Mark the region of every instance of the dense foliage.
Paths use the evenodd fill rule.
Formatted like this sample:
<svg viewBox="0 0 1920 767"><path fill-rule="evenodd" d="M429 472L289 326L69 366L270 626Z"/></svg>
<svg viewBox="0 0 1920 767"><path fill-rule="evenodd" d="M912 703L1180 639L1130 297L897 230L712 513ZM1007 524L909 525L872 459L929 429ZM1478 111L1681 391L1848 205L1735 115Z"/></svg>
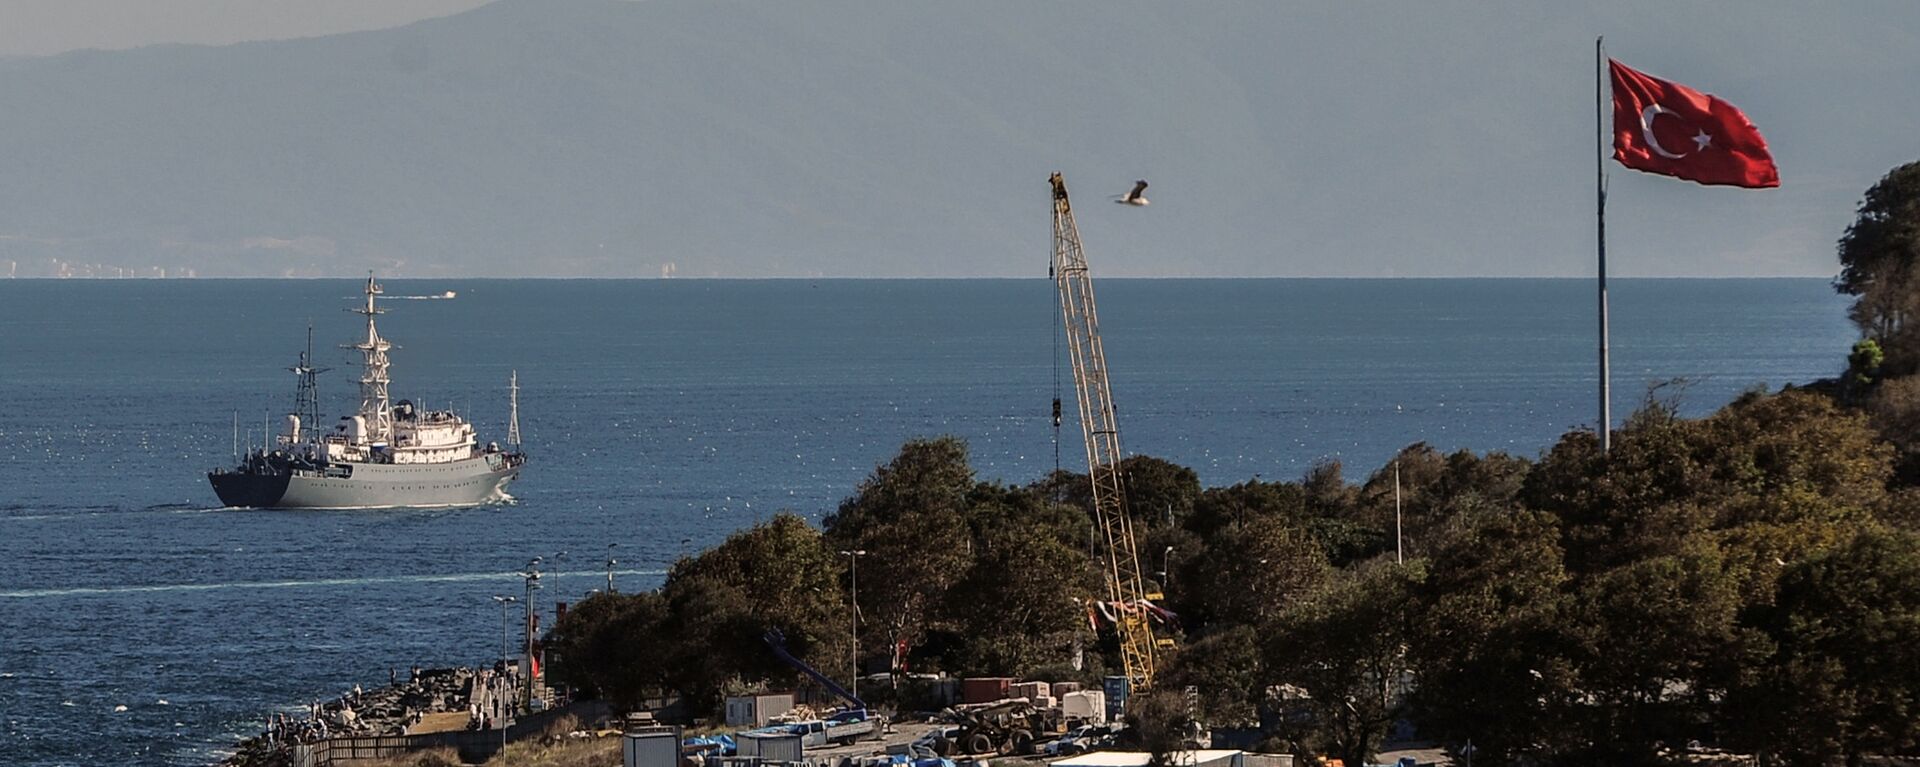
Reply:
<svg viewBox="0 0 1920 767"><path fill-rule="evenodd" d="M1457 747L1472 741L1476 764L1654 765L1680 761L1677 748L1694 740L1798 767L1920 751L1920 378L1920 329L1906 320L1920 300L1920 162L1897 169L1871 191L1841 245L1841 290L1862 296L1853 313L1867 339L1851 349L1842 378L1804 390L1748 393L1706 418L1682 419L1673 403L1652 397L1617 430L1607 456L1592 431L1572 431L1536 459L1411 446L1356 485L1336 462L1316 466L1297 482L1255 480L1203 489L1192 470L1146 456L1122 464L1142 561L1180 619L1156 694L1141 695L1131 716L1148 748L1164 758L1195 716L1216 726L1251 725L1303 758L1365 763L1396 727ZM962 442L945 438L910 442L815 529L791 514L735 535L718 548L677 564L659 593L597 597L582 604L554 632L568 681L624 702L669 689L709 711L724 685L792 678L755 641L766 627L783 628L798 651L826 669L844 669L848 551L859 557L863 668L1089 679L1114 651L1113 637L1089 628L1087 602L1098 592L1087 477L1061 472L1022 488L976 480ZM1088 650L1084 668L1067 668L1080 649Z"/></svg>
<svg viewBox="0 0 1920 767"><path fill-rule="evenodd" d="M1317 467L1299 482L1254 481L1202 490L1191 471L1152 458L1130 458L1129 487L1147 561L1182 620L1180 646L1162 669L1169 688L1193 686L1195 713L1216 726L1264 724L1272 740L1300 753L1363 762L1396 726L1454 745L1474 741L1477 762L1661 764L1673 746L1697 739L1795 764L1916 748L1920 695L1920 537L1913 532L1917 494L1893 472L1897 448L1879 437L1870 411L1848 409L1822 393L1749 393L1708 418L1684 419L1655 401L1630 417L1604 459L1591 432L1571 432L1536 461L1412 446L1398 454L1401 561L1396 561L1393 464L1352 485L1336 463ZM798 653L837 676L846 672L848 551L859 551L863 667L887 671L900 647L905 668L977 675L1091 676L1113 640L1088 630L1085 602L1098 591L1090 562L1084 477L1061 474L1021 488L975 480L962 443L946 438L908 443L817 528L788 513L675 565L658 593L595 596L573 609L551 638L568 682L626 703L667 690L710 712L728 686L795 681L758 640L765 628L782 628ZM1076 646L1090 649L1086 671L1066 669Z"/></svg>
<svg viewBox="0 0 1920 767"><path fill-rule="evenodd" d="M1920 371L1920 326L1912 321L1920 303L1920 219L1920 161L1895 168L1865 193L1855 219L1839 242L1838 255L1843 269L1834 286L1840 291L1858 297L1849 315L1865 337L1875 340L1884 353L1888 373L1902 376Z"/></svg>

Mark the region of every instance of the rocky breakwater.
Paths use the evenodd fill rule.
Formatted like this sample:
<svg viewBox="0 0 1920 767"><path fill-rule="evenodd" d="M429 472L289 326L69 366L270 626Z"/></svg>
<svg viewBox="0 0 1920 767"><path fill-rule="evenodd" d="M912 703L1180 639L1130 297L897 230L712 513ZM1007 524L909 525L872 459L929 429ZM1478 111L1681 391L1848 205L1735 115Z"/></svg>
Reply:
<svg viewBox="0 0 1920 767"><path fill-rule="evenodd" d="M477 699L488 697L487 688L505 681L492 672L461 668L414 669L403 679L393 673L388 686L363 690L359 685L334 699L314 702L287 712L269 714L264 732L239 744L235 753L220 764L227 767L284 767L291 764L295 744L313 744L333 737L406 735L427 716L452 713L465 714L465 727L480 727L480 722L473 718Z"/></svg>

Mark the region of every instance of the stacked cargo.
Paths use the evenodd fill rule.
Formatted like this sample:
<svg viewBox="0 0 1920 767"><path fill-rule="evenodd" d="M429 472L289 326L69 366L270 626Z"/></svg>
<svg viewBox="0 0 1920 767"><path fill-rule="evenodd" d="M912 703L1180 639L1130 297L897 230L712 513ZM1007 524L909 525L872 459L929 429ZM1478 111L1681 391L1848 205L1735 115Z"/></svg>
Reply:
<svg viewBox="0 0 1920 767"><path fill-rule="evenodd" d="M961 702L965 704L974 704L989 703L1008 698L1013 679L1005 677L980 677L963 679L961 683Z"/></svg>
<svg viewBox="0 0 1920 767"><path fill-rule="evenodd" d="M1027 700L1037 706L1042 705L1040 701L1051 697L1050 687L1049 683L1042 681L1031 681L1011 685L1010 697Z"/></svg>

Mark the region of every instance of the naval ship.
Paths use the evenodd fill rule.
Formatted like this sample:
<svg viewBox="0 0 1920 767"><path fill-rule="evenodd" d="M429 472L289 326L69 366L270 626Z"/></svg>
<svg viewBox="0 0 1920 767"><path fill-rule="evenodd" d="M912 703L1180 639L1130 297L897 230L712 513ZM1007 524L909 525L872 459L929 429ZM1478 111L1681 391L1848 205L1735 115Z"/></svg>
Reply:
<svg viewBox="0 0 1920 767"><path fill-rule="evenodd" d="M224 505L231 507L272 508L360 508L469 506L507 500L506 485L518 475L526 460L520 446L517 406L517 372L510 381L510 417L505 450L495 442L480 446L473 425L450 410L422 410L409 401L389 402L388 350L394 347L377 331L375 316L385 311L375 306L382 289L370 275L366 284L364 307L352 310L366 316L365 340L343 347L360 352L362 372L359 382L361 403L354 415L341 417L331 430L320 429L316 376L324 370L314 368L310 327L308 347L293 370L299 379L294 410L286 416L285 431L260 448L249 448L236 467L208 472L208 480Z"/></svg>

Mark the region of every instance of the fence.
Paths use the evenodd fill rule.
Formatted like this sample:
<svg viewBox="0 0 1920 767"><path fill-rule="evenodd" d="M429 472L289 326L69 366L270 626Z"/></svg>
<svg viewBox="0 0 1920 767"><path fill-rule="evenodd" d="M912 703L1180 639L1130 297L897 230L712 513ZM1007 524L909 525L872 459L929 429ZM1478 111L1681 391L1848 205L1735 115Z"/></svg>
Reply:
<svg viewBox="0 0 1920 767"><path fill-rule="evenodd" d="M502 749L502 734L497 730L473 730L397 736L338 736L308 744L296 745L293 750L292 767L347 767L427 749L449 747L457 751L462 762L481 763ZM542 734L548 726L563 717L572 715L583 721L590 721L607 716L607 705L600 701L583 701L559 708L521 716L507 729L506 741L517 741Z"/></svg>

